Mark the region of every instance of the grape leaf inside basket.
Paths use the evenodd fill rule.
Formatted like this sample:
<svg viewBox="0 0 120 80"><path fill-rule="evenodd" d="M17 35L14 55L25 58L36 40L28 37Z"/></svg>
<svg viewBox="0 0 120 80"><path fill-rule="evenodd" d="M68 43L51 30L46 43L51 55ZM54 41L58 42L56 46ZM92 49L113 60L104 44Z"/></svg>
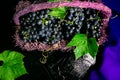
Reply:
<svg viewBox="0 0 120 80"><path fill-rule="evenodd" d="M52 10L49 14L49 15L62 19L65 17L67 9L66 7L58 7L50 9Z"/></svg>
<svg viewBox="0 0 120 80"><path fill-rule="evenodd" d="M77 59L84 55L88 53L94 58L96 56L98 49L98 47L97 42L95 38L86 38L88 37L84 34L76 34L72 39L67 45L67 47L70 47L75 46L76 48L74 50L75 58Z"/></svg>

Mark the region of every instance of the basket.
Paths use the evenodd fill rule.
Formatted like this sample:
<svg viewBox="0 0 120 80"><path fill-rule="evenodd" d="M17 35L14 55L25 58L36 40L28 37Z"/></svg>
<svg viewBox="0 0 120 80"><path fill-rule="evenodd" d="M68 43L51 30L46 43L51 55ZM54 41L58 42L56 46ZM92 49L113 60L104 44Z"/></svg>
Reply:
<svg viewBox="0 0 120 80"><path fill-rule="evenodd" d="M102 21L103 21L103 27L102 27L103 29L101 31L102 35L99 40L98 43L100 45L102 45L105 41L107 36L105 32L105 30L108 24L109 18L110 20L111 13L111 9L106 6L102 3L98 2L94 2L84 1L74 0L71 2L66 2L68 1L62 2L48 2L36 4L30 4L30 2L26 2L26 5L25 3L23 4L22 2L18 4L19 8L17 9L15 14L14 15L13 19L16 25L18 31L21 28L19 20L19 17L28 13L38 11L43 9L47 9L51 8L60 7L66 6L71 7L89 8L94 9L101 11L104 15L104 17ZM36 50L36 49L42 51L46 50L52 47L53 47L57 47L55 48L51 49L53 50L57 50L59 49L63 50L67 50L69 49L64 46L66 46L66 42L64 40L60 41L55 44L51 45L47 45L40 42L24 43L20 38L18 33L16 31L15 37L16 45L19 46L20 46L20 48L24 49L29 51ZM55 46L60 46L58 47ZM23 10L20 10L21 9Z"/></svg>

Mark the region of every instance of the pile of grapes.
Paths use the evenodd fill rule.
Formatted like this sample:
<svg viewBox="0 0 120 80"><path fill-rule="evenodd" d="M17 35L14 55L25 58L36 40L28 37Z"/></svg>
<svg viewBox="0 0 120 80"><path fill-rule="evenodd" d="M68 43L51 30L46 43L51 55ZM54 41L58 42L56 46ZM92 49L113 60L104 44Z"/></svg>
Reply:
<svg viewBox="0 0 120 80"><path fill-rule="evenodd" d="M87 34L89 38L90 37L95 37L97 41L98 41L101 36L101 30L103 25L102 23L103 15L100 11L93 9L88 8L70 7L67 11L66 16L62 19L49 15L49 14L51 10L49 9L45 9L34 12L31 12L22 16L19 18L21 26L19 33L20 38L25 42L32 42L39 41L45 44L53 44L61 40L65 40L70 41L75 34L78 33Z"/></svg>

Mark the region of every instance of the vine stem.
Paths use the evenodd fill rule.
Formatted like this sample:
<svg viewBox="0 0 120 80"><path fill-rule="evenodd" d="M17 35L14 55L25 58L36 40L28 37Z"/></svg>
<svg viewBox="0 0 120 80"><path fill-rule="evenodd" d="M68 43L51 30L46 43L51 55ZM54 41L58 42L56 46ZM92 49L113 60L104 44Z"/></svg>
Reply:
<svg viewBox="0 0 120 80"><path fill-rule="evenodd" d="M43 51L42 56L42 58L40 58L40 62L43 64L45 64L47 61L48 56L48 52L49 52L53 49L58 47L60 46L56 44L54 45L47 50Z"/></svg>

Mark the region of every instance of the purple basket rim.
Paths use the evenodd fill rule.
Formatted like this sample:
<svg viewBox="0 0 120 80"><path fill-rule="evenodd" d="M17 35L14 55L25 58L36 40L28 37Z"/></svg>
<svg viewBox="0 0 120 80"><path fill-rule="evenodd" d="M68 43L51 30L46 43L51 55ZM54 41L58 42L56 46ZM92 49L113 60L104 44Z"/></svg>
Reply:
<svg viewBox="0 0 120 80"><path fill-rule="evenodd" d="M20 25L19 21L19 17L28 13L37 11L43 9L51 8L58 7L68 6L69 7L73 7L88 8L95 9L101 11L105 16L105 18L104 19L108 21L109 21L110 18L112 14L111 11L111 9L102 3L93 2L79 1L76 1L72 2L50 2L35 4L31 4L31 5L26 7L22 10L14 14L13 19L16 25Z"/></svg>

